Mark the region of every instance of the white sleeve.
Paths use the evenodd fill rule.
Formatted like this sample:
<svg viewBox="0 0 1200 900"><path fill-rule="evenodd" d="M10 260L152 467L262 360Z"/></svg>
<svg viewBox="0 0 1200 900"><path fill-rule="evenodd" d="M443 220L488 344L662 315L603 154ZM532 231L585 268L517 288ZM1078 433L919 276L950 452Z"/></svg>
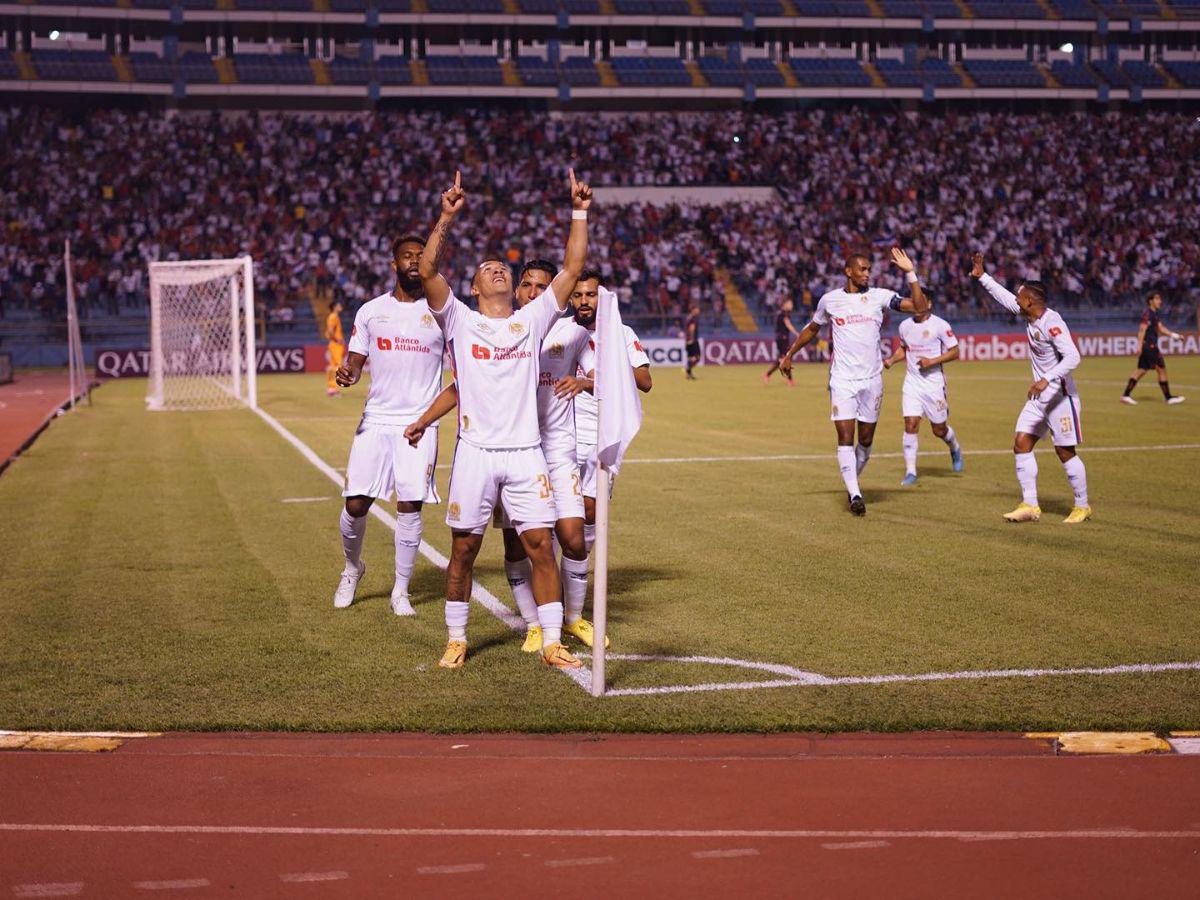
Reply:
<svg viewBox="0 0 1200 900"><path fill-rule="evenodd" d="M650 364L649 358L635 332L627 326L624 327L627 343L627 353L630 364L633 368L639 368Z"/></svg>
<svg viewBox="0 0 1200 900"><path fill-rule="evenodd" d="M1080 363L1081 357L1064 320L1057 316L1056 321L1049 325L1047 335L1056 350L1060 361L1044 375L1049 382L1062 377L1074 370Z"/></svg>
<svg viewBox="0 0 1200 900"><path fill-rule="evenodd" d="M539 345L556 321L563 315L563 311L559 309L557 298L552 284L537 297L516 313L517 317L524 318L532 336Z"/></svg>
<svg viewBox="0 0 1200 900"><path fill-rule="evenodd" d="M1016 301L1016 295L1009 291L997 282L989 274L985 273L980 277L979 282L998 303L1014 314L1020 314L1020 308Z"/></svg>
<svg viewBox="0 0 1200 900"><path fill-rule="evenodd" d="M442 329L444 334L448 336L452 335L463 318L469 313L469 309L454 293L451 289L447 300L440 311L430 308Z"/></svg>
<svg viewBox="0 0 1200 900"><path fill-rule="evenodd" d="M829 321L829 317L825 302L824 295L819 301L813 313L812 321L820 326L828 325Z"/></svg>
<svg viewBox="0 0 1200 900"><path fill-rule="evenodd" d="M347 348L349 352L369 356L369 350L371 343L368 322L368 317L364 315L365 304L356 314Z"/></svg>
<svg viewBox="0 0 1200 900"><path fill-rule="evenodd" d="M885 311L889 309L899 312L902 311L899 304L904 300L896 292L888 289L880 288L871 288L869 294L874 301Z"/></svg>
<svg viewBox="0 0 1200 900"><path fill-rule="evenodd" d="M958 341L950 325L943 320L942 325L942 331L940 335L940 339L944 350L948 350L958 346Z"/></svg>

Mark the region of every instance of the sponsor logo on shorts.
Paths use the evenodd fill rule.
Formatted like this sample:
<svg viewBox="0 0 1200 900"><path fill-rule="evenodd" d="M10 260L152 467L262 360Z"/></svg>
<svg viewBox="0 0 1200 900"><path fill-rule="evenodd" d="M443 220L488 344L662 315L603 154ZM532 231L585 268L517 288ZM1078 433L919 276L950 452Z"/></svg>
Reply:
<svg viewBox="0 0 1200 900"><path fill-rule="evenodd" d="M548 352L551 359L562 359L564 355L564 348L562 344L556 343L551 345Z"/></svg>
<svg viewBox="0 0 1200 900"><path fill-rule="evenodd" d="M835 415L839 414L838 413L838 407L836 404L832 406L832 413Z"/></svg>
<svg viewBox="0 0 1200 900"><path fill-rule="evenodd" d="M434 466L431 464L427 466L426 476L426 480L431 481L433 477L434 470Z"/></svg>
<svg viewBox="0 0 1200 900"><path fill-rule="evenodd" d="M1072 429L1072 422L1071 417L1065 416L1060 418L1060 432L1067 435Z"/></svg>
<svg viewBox="0 0 1200 900"><path fill-rule="evenodd" d="M938 400L936 406L937 410L942 411L947 410L947 404L945 400Z"/></svg>
<svg viewBox="0 0 1200 900"><path fill-rule="evenodd" d="M453 520L459 520L461 512L460 505L456 502L451 502L448 506L448 519Z"/></svg>

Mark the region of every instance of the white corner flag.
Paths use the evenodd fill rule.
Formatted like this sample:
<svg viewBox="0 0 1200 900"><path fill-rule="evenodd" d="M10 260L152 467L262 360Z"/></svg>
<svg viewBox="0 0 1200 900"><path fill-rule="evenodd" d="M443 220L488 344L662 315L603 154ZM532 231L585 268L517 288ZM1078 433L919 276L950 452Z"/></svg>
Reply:
<svg viewBox="0 0 1200 900"><path fill-rule="evenodd" d="M593 610L594 634L592 688L592 696L601 696L605 688L605 645L606 636L609 497L611 475L616 474L627 449L640 428L642 417L641 404L628 355L626 333L619 313L617 296L602 286L599 290L595 334L595 393L597 401L597 434L598 475L596 496L595 575Z"/></svg>

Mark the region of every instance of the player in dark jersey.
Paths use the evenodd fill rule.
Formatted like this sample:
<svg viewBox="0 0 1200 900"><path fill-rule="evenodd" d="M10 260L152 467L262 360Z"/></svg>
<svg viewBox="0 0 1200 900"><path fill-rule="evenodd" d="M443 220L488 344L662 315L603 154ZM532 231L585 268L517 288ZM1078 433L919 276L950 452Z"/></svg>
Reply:
<svg viewBox="0 0 1200 900"><path fill-rule="evenodd" d="M771 375L779 369L779 360L786 354L792 342L799 333L790 319L790 315L794 308L793 302L789 299L784 299L775 318L775 341L777 349L776 360L763 376L764 385L769 384ZM790 375L786 377L788 385L794 387L794 381Z"/></svg>
<svg viewBox="0 0 1200 900"><path fill-rule="evenodd" d="M699 339L699 320L700 310L698 306L692 305L684 324L685 340L685 348L687 360L685 371L685 377L689 380L696 380L692 370L700 362L701 350Z"/></svg>
<svg viewBox="0 0 1200 900"><path fill-rule="evenodd" d="M1135 406L1138 401L1132 398L1131 393L1143 375L1152 368L1156 370L1160 387L1167 403L1172 405L1181 403L1186 399L1182 396L1173 396L1170 392L1168 378L1164 359L1158 345L1159 338L1163 336L1179 338L1179 334L1168 329L1161 323L1159 314L1163 301L1160 293L1154 291L1147 299L1147 308L1141 320L1138 335L1138 340L1140 351L1135 371L1128 381L1124 392L1120 399L1122 403Z"/></svg>

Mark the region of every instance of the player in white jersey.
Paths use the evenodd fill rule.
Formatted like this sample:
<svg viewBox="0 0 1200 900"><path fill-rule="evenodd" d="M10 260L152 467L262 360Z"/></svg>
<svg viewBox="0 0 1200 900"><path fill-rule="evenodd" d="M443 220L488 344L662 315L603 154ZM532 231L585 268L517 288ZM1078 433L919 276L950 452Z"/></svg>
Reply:
<svg viewBox="0 0 1200 900"><path fill-rule="evenodd" d="M598 464L597 455L597 401L590 389L595 370L581 369L579 374L588 378L588 391L579 393L575 398L576 454L579 462L581 483L584 500L586 545L589 553L594 542L596 493ZM594 332L600 284L600 273L594 269L583 273L570 300L575 310L575 321L590 332ZM638 390L647 394L652 388L650 361L635 332L628 325L623 325L627 354Z"/></svg>
<svg viewBox="0 0 1200 900"><path fill-rule="evenodd" d="M832 359L829 380L831 415L837 435L837 460L847 492L850 512L864 516L867 510L857 480L869 460L882 400L882 356L880 348L880 333L885 310L914 313L928 309L912 262L900 247L891 250L892 262L905 273L912 290L911 298L902 298L892 290L870 287L871 259L865 252L854 252L847 257L845 266L846 286L822 295L812 318L780 360L780 369L786 377L791 378L794 356L804 346L817 337L822 327L828 324L831 330Z"/></svg>
<svg viewBox="0 0 1200 900"><path fill-rule="evenodd" d="M961 472L963 468L962 452L955 431L948 421L948 400L943 365L959 358L958 342L948 322L926 310L899 324L899 348L882 364L889 369L901 360L906 360L906 372L902 393L902 415L904 420L903 453L906 471L900 486L914 486L917 482L918 433L922 416L929 420L933 434L949 447L953 472Z"/></svg>
<svg viewBox="0 0 1200 900"><path fill-rule="evenodd" d="M576 453L576 438L572 398L591 384L577 376L577 370L592 371L594 364L589 332L569 317L559 318L542 342L539 359L538 414L542 449L547 463L558 517L554 530L563 554L560 566L564 606L564 631L592 646L592 625L580 616L587 590L588 551L584 538L584 510ZM519 611L527 626L522 651L532 653L542 650L543 634L531 585L532 567L520 537L500 503L495 506L495 524L503 529L506 576ZM551 262L533 259L522 267L515 295L518 306L522 308L547 289L558 272ZM412 442L419 440L425 428L452 410L458 403L457 389L453 384L440 394L431 407L405 432Z"/></svg>
<svg viewBox="0 0 1200 900"><path fill-rule="evenodd" d="M414 615L408 588L422 534L421 508L424 502L440 503L433 478L437 455L437 430L432 431L413 447L403 437L404 428L417 418L441 388L444 336L423 295L417 265L425 240L408 235L393 242L392 268L396 275L396 288L365 303L358 309L348 346L348 356L334 375L339 386L350 387L360 380L364 364L370 359L370 385L363 413L351 447L343 492L345 503L340 520L345 566L333 599L336 608L349 607L366 566L361 556L369 508L375 499L397 499L395 542L395 579L390 602L395 615Z"/></svg>
<svg viewBox="0 0 1200 900"><path fill-rule="evenodd" d="M466 630L473 566L496 503L502 502L531 562L533 590L544 640L541 657L546 666L577 669L581 663L561 643L563 616L561 582L552 547L551 530L558 518L549 470L542 452L538 413L539 353L543 340L565 310L587 255L587 215L592 191L569 171L572 217L563 268L545 292L515 312L512 272L502 259L488 257L478 266L471 287L480 311L471 311L454 293L437 268L450 227L467 200L457 172L454 185L442 195L442 212L421 257L419 267L427 299L447 338L458 392L459 427L449 491L447 521L452 531L452 550L447 572L446 622L450 639L438 665L451 669L461 668L467 655Z"/></svg>
<svg viewBox="0 0 1200 900"><path fill-rule="evenodd" d="M1025 319L1034 382L1027 392L1027 400L1017 420L1013 445L1017 478L1022 490L1022 503L1003 517L1010 522L1039 521L1041 513L1037 493L1037 465L1033 450L1038 440L1050 434L1074 494L1074 507L1064 522L1070 524L1082 523L1093 516L1088 499L1085 467L1075 450L1082 439L1080 417L1081 407L1072 372L1080 363L1080 356L1065 322L1057 312L1046 307L1045 288L1038 282L1024 282L1014 295L986 273L982 252L973 255L972 275L1002 307Z"/></svg>

